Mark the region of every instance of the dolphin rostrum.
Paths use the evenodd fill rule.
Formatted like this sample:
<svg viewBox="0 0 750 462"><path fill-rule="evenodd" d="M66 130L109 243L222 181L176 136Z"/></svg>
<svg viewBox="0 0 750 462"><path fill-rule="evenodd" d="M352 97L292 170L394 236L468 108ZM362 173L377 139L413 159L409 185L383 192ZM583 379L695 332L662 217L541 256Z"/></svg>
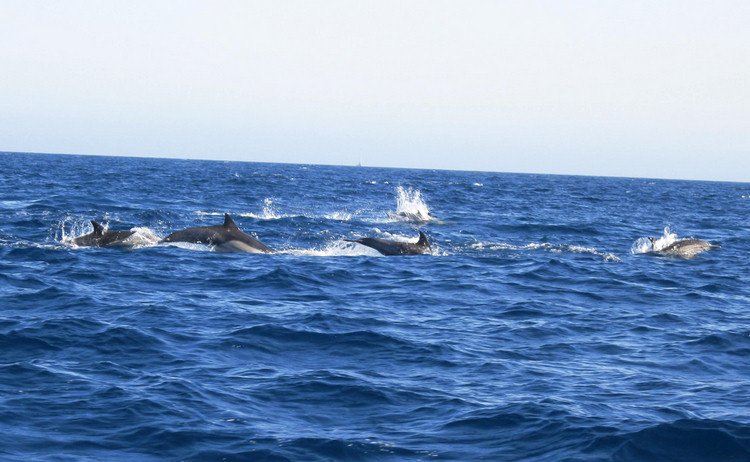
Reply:
<svg viewBox="0 0 750 462"><path fill-rule="evenodd" d="M655 254L677 256L686 258L690 258L700 253L711 249L720 248L720 246L711 244L708 242L702 240L690 239L685 239L673 243L663 248L650 252ZM649 241L654 245L658 240L649 236Z"/></svg>
<svg viewBox="0 0 750 462"><path fill-rule="evenodd" d="M272 253L272 250L251 236L241 231L233 220L229 214L225 214L225 220L223 225L196 227L186 229L172 233L165 238L162 242L184 242L202 244L209 246L213 246L217 251L226 252Z"/></svg>
<svg viewBox="0 0 750 462"><path fill-rule="evenodd" d="M421 230L419 233L419 240L415 243L401 242L376 238L364 238L353 240L346 239L345 241L358 243L372 248L384 255L413 255L431 253L432 249L425 234Z"/></svg>
<svg viewBox="0 0 750 462"><path fill-rule="evenodd" d="M81 246L101 247L105 246L120 245L124 244L124 240L134 234L134 231L107 231L104 226L93 220L91 220L94 230L90 233L76 238L72 241L74 245Z"/></svg>

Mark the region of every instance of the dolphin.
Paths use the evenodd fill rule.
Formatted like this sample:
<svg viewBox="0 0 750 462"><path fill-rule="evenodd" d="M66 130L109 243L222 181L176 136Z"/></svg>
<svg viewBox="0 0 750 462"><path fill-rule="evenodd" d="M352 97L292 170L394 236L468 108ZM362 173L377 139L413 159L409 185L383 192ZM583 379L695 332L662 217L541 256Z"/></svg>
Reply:
<svg viewBox="0 0 750 462"><path fill-rule="evenodd" d="M71 242L78 246L85 246L98 247L118 245L124 245L123 241L135 233L132 231L109 231L105 229L103 225L93 220L91 220L94 230L93 232L76 238Z"/></svg>
<svg viewBox="0 0 750 462"><path fill-rule="evenodd" d="M251 236L241 231L233 220L229 214L225 214L225 220L222 225L198 227L190 228L174 232L167 236L162 242L184 242L202 244L209 246L214 246L217 251L224 252L274 253L272 250Z"/></svg>
<svg viewBox="0 0 750 462"><path fill-rule="evenodd" d="M652 251L651 253L662 255L681 256L679 257L690 258L700 253L711 249L720 248L720 246L711 244L706 241L694 239L685 239L673 243L661 249ZM657 238L649 237L649 241L654 245L657 241Z"/></svg>
<svg viewBox="0 0 750 462"><path fill-rule="evenodd" d="M403 221L406 221L416 223L425 223L434 220L432 213L428 211L425 213L419 210L415 212L409 212L403 211L392 214L391 218Z"/></svg>
<svg viewBox="0 0 750 462"><path fill-rule="evenodd" d="M401 242L376 238L364 238L353 240L345 239L345 241L358 243L372 248L384 255L413 255L431 253L432 249L425 234L421 230L419 233L419 240L415 243Z"/></svg>

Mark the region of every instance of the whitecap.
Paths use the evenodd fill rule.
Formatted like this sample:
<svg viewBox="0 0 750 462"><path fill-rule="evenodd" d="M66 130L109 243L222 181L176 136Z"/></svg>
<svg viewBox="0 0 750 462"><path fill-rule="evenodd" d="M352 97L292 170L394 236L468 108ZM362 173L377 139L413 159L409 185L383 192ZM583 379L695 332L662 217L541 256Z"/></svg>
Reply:
<svg viewBox="0 0 750 462"><path fill-rule="evenodd" d="M225 214L222 212L209 212L199 211L195 211L194 214L202 216L222 216Z"/></svg>
<svg viewBox="0 0 750 462"><path fill-rule="evenodd" d="M13 210L23 209L28 207L40 201L39 198L35 200L0 200L0 208L8 209Z"/></svg>

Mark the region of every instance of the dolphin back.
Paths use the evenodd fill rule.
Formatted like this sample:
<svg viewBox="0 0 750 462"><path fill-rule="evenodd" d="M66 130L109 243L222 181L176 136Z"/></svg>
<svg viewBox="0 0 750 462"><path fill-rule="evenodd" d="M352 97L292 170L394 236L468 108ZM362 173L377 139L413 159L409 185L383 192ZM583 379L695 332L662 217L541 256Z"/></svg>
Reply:
<svg viewBox="0 0 750 462"><path fill-rule="evenodd" d="M189 228L174 232L163 239L163 242L184 242L214 246L217 251L224 252L272 253L272 250L253 237L241 231L229 214L225 214L225 219L222 225L198 227Z"/></svg>
<svg viewBox="0 0 750 462"><path fill-rule="evenodd" d="M662 249L655 251L655 254L675 256L686 258L691 258L698 254L708 250L721 248L721 246L712 244L706 241L694 239L687 239L675 242Z"/></svg>
<svg viewBox="0 0 750 462"><path fill-rule="evenodd" d="M384 255L390 256L399 255L416 255L430 253L431 247L424 232L420 231L420 235L419 239L416 243L402 242L376 238L362 238L354 240L345 239L345 241L358 243L374 249Z"/></svg>
<svg viewBox="0 0 750 462"><path fill-rule="evenodd" d="M104 226L94 220L90 220L94 230L90 233L79 237L73 240L73 243L78 246L103 247L123 244L123 241L135 233L132 231L109 231L104 228Z"/></svg>

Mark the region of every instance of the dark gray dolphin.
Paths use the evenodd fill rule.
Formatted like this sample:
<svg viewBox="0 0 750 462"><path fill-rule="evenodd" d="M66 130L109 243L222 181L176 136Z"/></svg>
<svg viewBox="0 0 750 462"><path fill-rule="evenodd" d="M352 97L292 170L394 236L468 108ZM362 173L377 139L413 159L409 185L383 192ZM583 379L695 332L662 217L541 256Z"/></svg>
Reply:
<svg viewBox="0 0 750 462"><path fill-rule="evenodd" d="M124 245L123 241L132 235L135 231L109 231L105 229L103 225L93 220L91 220L94 230L93 232L74 239L73 244L80 246L103 247L103 246Z"/></svg>
<svg viewBox="0 0 750 462"><path fill-rule="evenodd" d="M419 240L415 243L401 242L376 238L364 238L353 240L346 239L347 242L355 242L372 248L384 255L414 255L431 253L432 249L425 234L421 230L419 233Z"/></svg>
<svg viewBox="0 0 750 462"><path fill-rule="evenodd" d="M700 253L711 249L720 248L720 246L711 244L707 241L692 239L687 239L675 242L661 249L652 251L651 253L662 255L680 256L681 257L690 258ZM653 245L657 242L657 238L650 237L648 238Z"/></svg>
<svg viewBox="0 0 750 462"><path fill-rule="evenodd" d="M209 246L214 246L217 251L226 252L272 253L272 250L251 236L241 231L233 220L229 214L225 214L225 222L221 225L189 228L179 231L173 232L162 241L165 242L184 242L202 244Z"/></svg>

